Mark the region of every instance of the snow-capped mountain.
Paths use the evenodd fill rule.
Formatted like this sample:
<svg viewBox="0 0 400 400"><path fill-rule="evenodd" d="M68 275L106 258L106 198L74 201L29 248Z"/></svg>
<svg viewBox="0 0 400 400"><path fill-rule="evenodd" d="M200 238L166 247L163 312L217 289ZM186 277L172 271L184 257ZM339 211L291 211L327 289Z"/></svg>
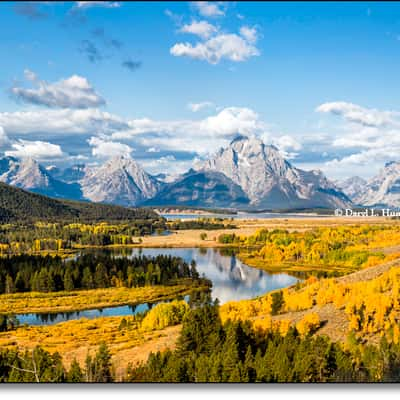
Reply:
<svg viewBox="0 0 400 400"><path fill-rule="evenodd" d="M350 205L350 199L324 176L321 171L304 171L294 167L281 155L276 147L265 145L260 139L238 136L226 148L219 150L215 156L199 164L193 169L173 179L165 174L154 176L147 173L135 160L128 156L117 156L98 166L79 164L63 169L56 166L43 167L32 159L19 160L12 157L0 158L0 181L29 190L55 197L78 199L129 206L151 205L155 206L168 205L180 205L204 207L251 209L255 210L324 207L335 208Z"/></svg>
<svg viewBox="0 0 400 400"><path fill-rule="evenodd" d="M358 204L360 199L367 190L367 181L361 177L355 176L344 180L336 182L336 184L354 203Z"/></svg>
<svg viewBox="0 0 400 400"><path fill-rule="evenodd" d="M80 199L81 195L79 185L68 184L52 177L48 171L36 161L31 158L25 158L19 159L12 157L4 157L0 159L0 181L5 183L31 191L53 197Z"/></svg>
<svg viewBox="0 0 400 400"><path fill-rule="evenodd" d="M258 138L250 138L243 136L237 136L228 147L221 149L210 159L202 163L197 164L196 169L200 171L214 171L221 172L242 188L250 200L250 208L282 208L305 207L342 207L350 204L350 200L331 182L319 171L304 171L294 167L286 160L282 156L276 147L270 145L266 145Z"/></svg>
<svg viewBox="0 0 400 400"><path fill-rule="evenodd" d="M109 160L99 167L92 167L86 166L84 170L84 175L80 182L84 198L96 202L110 203L127 206L134 206L156 195L162 184L153 177L145 172L141 166L136 161L129 157L125 156L118 156Z"/></svg>
<svg viewBox="0 0 400 400"><path fill-rule="evenodd" d="M355 198L354 203L360 204L368 206L381 205L392 207L400 207L400 162L396 162L392 161L385 164L384 168L381 169L377 175L368 181L365 187Z"/></svg>
<svg viewBox="0 0 400 400"><path fill-rule="evenodd" d="M5 183L15 186L30 190L40 188L48 187L50 179L50 175L36 161L31 158L24 158L20 160L12 157L5 157L0 160L0 180Z"/></svg>

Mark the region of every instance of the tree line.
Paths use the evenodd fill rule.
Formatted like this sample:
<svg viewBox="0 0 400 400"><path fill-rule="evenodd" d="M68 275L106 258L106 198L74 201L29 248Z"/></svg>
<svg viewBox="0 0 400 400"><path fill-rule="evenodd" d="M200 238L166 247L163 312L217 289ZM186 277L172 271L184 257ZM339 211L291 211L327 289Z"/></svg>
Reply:
<svg viewBox="0 0 400 400"><path fill-rule="evenodd" d="M72 249L78 246L96 246L119 245L126 245L138 243L138 237L151 234L157 231L163 231L166 227L164 219L154 220L145 220L139 219L128 223L120 223L116 224L106 223L93 224L75 223L66 224L60 223L47 223L39 222L29 225L20 225L8 224L0 225L0 255L12 254L24 252L37 252L47 250L60 251Z"/></svg>
<svg viewBox="0 0 400 400"><path fill-rule="evenodd" d="M175 283L178 279L187 278L195 280L201 280L194 261L190 264L186 263L182 258L165 255L159 255L155 257L140 256L115 258L109 255L84 254L72 260L63 261L61 257L25 255L12 256L0 258L0 293L10 293L36 291L43 292L68 291L76 289L91 289L113 287L139 287L153 285L166 285Z"/></svg>
<svg viewBox="0 0 400 400"><path fill-rule="evenodd" d="M167 222L169 229L174 230L202 229L207 230L232 229L236 229L238 227L231 223L227 224L223 222L223 219L219 218L198 218L200 219L188 220L176 220Z"/></svg>

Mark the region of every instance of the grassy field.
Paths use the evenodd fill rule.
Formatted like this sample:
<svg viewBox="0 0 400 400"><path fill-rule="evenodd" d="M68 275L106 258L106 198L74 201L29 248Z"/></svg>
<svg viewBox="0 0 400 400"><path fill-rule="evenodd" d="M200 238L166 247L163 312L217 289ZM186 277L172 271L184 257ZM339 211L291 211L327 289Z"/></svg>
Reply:
<svg viewBox="0 0 400 400"><path fill-rule="evenodd" d="M325 227L330 227L360 224L394 224L399 222L386 218L374 217L368 218L348 218L344 217L340 218L332 217L316 217L314 218L287 218L265 219L236 219L232 222L239 228L235 229L224 229L208 231L204 230L188 230L174 231L170 236L146 236L142 238L142 243L131 246L134 247L221 247L225 246L218 242L218 235L233 233L239 236L248 236L253 234L258 230L263 228L268 229L286 229L289 231L302 231L312 229L318 226ZM201 240L200 235L202 232L207 234L206 240Z"/></svg>
<svg viewBox="0 0 400 400"><path fill-rule="evenodd" d="M183 281L179 284L171 286L158 286L134 288L111 288L62 292L41 293L37 292L6 294L0 296L0 313L7 314L66 312L71 311L78 311L130 304L131 305L150 302L155 302L187 295L195 290L203 290L207 288L195 286L189 281Z"/></svg>

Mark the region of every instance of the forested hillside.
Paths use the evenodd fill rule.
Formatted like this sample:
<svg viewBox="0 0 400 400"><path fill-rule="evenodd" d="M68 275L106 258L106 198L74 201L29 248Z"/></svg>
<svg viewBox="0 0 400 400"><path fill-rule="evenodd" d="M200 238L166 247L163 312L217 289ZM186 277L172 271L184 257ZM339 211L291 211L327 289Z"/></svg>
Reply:
<svg viewBox="0 0 400 400"><path fill-rule="evenodd" d="M44 196L28 192L8 185L0 182L0 223L45 221L88 221L92 222L103 221L113 221L137 219L157 219L160 217L150 209L142 209L126 208L118 206L73 201L57 200Z"/></svg>

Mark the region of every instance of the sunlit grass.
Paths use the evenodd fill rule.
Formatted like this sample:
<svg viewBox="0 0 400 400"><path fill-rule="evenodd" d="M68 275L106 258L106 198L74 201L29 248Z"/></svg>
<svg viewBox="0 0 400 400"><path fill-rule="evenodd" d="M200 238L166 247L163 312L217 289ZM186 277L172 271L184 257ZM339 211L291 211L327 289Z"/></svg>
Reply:
<svg viewBox="0 0 400 400"><path fill-rule="evenodd" d="M71 311L79 311L87 309L93 309L130 304L137 304L157 301L184 296L195 290L204 290L205 287L194 286L191 281L187 280L172 286L149 286L137 288L127 288L123 287L73 291L67 292L66 291L46 293L36 292L20 293L0 295L0 313L8 314L66 312Z"/></svg>

